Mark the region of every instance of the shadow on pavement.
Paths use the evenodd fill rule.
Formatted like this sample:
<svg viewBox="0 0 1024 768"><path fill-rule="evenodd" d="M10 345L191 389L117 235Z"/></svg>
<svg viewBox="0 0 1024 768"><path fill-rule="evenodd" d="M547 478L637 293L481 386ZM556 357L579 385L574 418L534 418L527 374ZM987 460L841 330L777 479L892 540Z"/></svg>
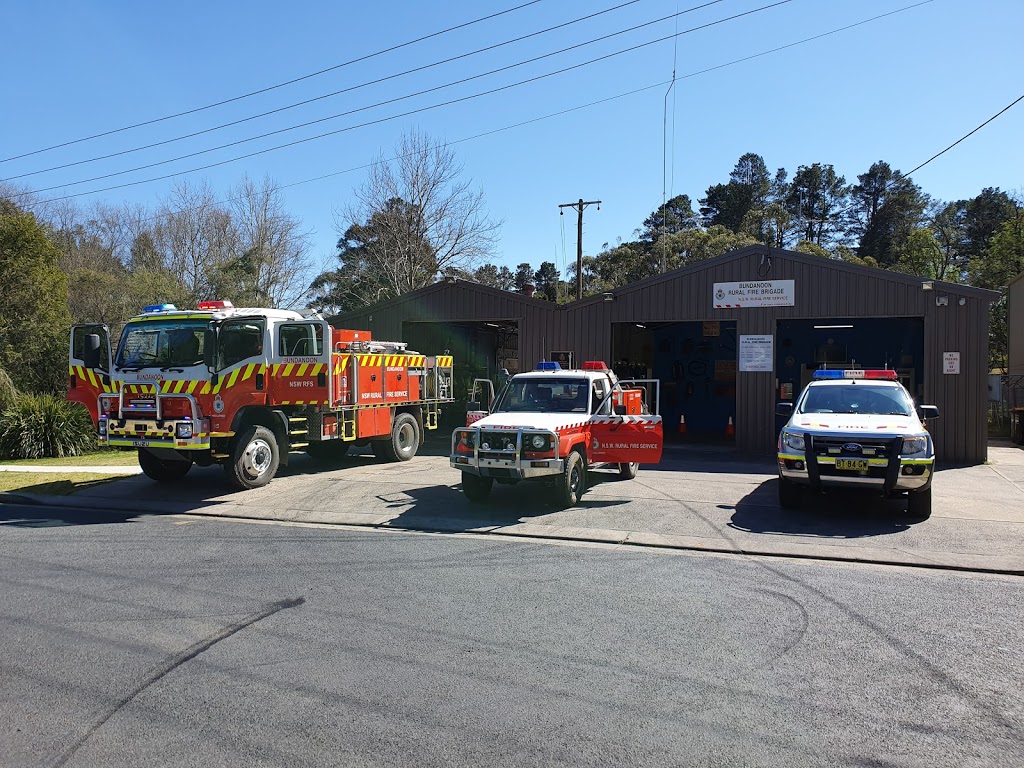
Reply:
<svg viewBox="0 0 1024 768"><path fill-rule="evenodd" d="M537 481L530 481L509 485L495 483L488 499L480 503L471 502L462 493L461 486L437 485L405 490L392 499L383 494L377 498L394 508L405 508L387 524L392 527L449 532L468 531L527 523L532 520L559 512L561 508L556 500L553 485ZM585 494L574 510L580 512L624 505L629 501L590 498ZM590 479L590 487L606 482L619 482L618 477L609 473L594 472Z"/></svg>
<svg viewBox="0 0 1024 768"><path fill-rule="evenodd" d="M0 504L0 527L35 528L126 523L140 517L155 513L126 512L110 510L71 508L54 506L21 504L14 502Z"/></svg>
<svg viewBox="0 0 1024 768"><path fill-rule="evenodd" d="M721 504L720 508L734 510L729 526L734 529L750 533L842 539L849 539L896 534L910 530L916 519L906 514L906 501L899 499L885 499L875 494L852 492L814 494L806 491L801 506L797 509L782 509L777 503L778 479L773 479L763 483L732 507Z"/></svg>

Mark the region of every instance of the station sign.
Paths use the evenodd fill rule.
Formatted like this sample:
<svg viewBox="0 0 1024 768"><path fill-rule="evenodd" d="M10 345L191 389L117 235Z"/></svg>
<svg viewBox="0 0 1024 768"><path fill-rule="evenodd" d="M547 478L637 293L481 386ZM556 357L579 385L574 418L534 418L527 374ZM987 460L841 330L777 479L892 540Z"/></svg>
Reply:
<svg viewBox="0 0 1024 768"><path fill-rule="evenodd" d="M774 335L739 335L739 371L744 372L769 372L773 371L774 355Z"/></svg>
<svg viewBox="0 0 1024 768"><path fill-rule="evenodd" d="M712 303L714 308L734 308L784 306L794 306L794 280L769 280L761 281L726 282L713 284L713 298Z"/></svg>

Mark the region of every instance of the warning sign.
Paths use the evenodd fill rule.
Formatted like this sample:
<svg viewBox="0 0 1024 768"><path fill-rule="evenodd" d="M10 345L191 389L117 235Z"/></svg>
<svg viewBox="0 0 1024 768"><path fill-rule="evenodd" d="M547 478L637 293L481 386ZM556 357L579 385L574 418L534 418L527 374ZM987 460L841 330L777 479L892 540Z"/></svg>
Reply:
<svg viewBox="0 0 1024 768"><path fill-rule="evenodd" d="M943 352L943 374L960 374L960 352Z"/></svg>

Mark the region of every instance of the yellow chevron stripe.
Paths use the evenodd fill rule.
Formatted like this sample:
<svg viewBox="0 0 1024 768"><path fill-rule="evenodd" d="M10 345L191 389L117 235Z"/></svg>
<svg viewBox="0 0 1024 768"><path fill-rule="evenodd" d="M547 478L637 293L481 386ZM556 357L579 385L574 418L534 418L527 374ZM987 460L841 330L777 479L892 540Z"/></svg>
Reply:
<svg viewBox="0 0 1024 768"><path fill-rule="evenodd" d="M281 375L285 377L290 376L292 372L295 367L295 365L291 363L284 365L283 373L282 371Z"/></svg>
<svg viewBox="0 0 1024 768"><path fill-rule="evenodd" d="M309 363L302 363L304 364L299 364L294 374L298 377L304 376L309 368Z"/></svg>
<svg viewBox="0 0 1024 768"><path fill-rule="evenodd" d="M229 388L234 386L238 378L241 369L237 368L233 371L232 371L225 386Z"/></svg>

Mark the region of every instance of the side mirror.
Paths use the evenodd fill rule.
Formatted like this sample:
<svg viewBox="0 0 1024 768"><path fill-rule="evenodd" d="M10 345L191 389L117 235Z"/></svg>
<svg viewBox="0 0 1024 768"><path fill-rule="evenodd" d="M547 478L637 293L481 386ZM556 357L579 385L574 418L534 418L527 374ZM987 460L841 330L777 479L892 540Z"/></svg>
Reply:
<svg viewBox="0 0 1024 768"><path fill-rule="evenodd" d="M791 417L794 410L794 404L791 402L777 402L775 413L779 416Z"/></svg>
<svg viewBox="0 0 1024 768"><path fill-rule="evenodd" d="M614 411L616 415L627 415L627 406L623 404L619 404L614 406Z"/></svg>
<svg viewBox="0 0 1024 768"><path fill-rule="evenodd" d="M480 401L467 401L466 408L467 412L476 411L480 411L482 410Z"/></svg>
<svg viewBox="0 0 1024 768"><path fill-rule="evenodd" d="M938 418L940 414L937 406L931 405L921 405L918 410L920 418L923 420Z"/></svg>
<svg viewBox="0 0 1024 768"><path fill-rule="evenodd" d="M97 334L88 334L85 338L85 348L83 352L83 362L85 367L89 369L98 369L101 363L100 348L100 336Z"/></svg>
<svg viewBox="0 0 1024 768"><path fill-rule="evenodd" d="M212 372L216 366L216 347L217 339L216 332L212 329L205 329L204 334L203 363Z"/></svg>

